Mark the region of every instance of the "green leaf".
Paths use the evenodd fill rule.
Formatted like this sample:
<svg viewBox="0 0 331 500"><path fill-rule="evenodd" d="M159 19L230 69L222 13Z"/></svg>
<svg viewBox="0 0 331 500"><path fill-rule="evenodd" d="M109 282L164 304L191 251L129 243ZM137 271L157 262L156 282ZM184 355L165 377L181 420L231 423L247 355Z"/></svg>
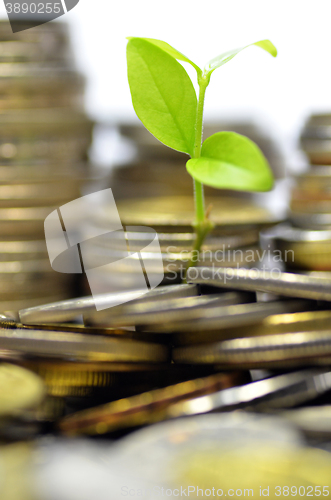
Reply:
<svg viewBox="0 0 331 500"><path fill-rule="evenodd" d="M197 97L192 83L185 69L170 55L154 44L140 38L133 38L128 41L127 51L128 79L134 108L137 115L148 130L159 140L171 148L192 155L194 146L195 126L197 107Z"/></svg>
<svg viewBox="0 0 331 500"><path fill-rule="evenodd" d="M202 70L192 61L189 59L183 54L167 43L163 41L157 39L145 38L139 38L141 40L144 40L153 44L158 47L171 56L175 59L178 60L189 63L191 65L192 65L197 72L199 77L202 73ZM128 37L129 40L138 39L138 38L134 37Z"/></svg>
<svg viewBox="0 0 331 500"><path fill-rule="evenodd" d="M214 70L228 62L236 56L240 52L246 48L254 45L259 47L266 51L274 57L278 56L277 55L277 48L273 45L271 41L266 39L267 40L262 40L237 49L232 50L222 54L212 59L206 66L205 71L210 75Z"/></svg>
<svg viewBox="0 0 331 500"><path fill-rule="evenodd" d="M202 183L215 188L248 191L267 191L271 189L273 185L273 176L267 161L263 154L256 144L249 139L239 134L232 132L219 132L210 137L203 143L201 151L201 157L196 159L190 159L187 163L187 169L192 177Z"/></svg>

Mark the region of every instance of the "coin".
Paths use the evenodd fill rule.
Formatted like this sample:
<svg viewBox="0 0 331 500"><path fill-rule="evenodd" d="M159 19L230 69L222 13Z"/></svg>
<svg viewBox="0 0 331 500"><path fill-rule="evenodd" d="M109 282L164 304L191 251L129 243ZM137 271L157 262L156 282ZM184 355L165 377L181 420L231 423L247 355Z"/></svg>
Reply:
<svg viewBox="0 0 331 500"><path fill-rule="evenodd" d="M188 281L194 283L202 283L221 287L241 290L270 292L284 296L298 297L315 300L331 300L331 295L330 284L327 279L297 274L268 271L237 269L220 268L216 269L205 267L198 267L188 269Z"/></svg>
<svg viewBox="0 0 331 500"><path fill-rule="evenodd" d="M67 180L72 182L79 177L78 182L80 185L80 178L86 178L88 166L86 163L63 163L59 164L50 162L46 160L36 160L33 162L28 162L24 163L20 162L10 162L10 165L3 162L0 166L0 178L2 184L6 183L19 182L21 183L34 181L38 182L54 180L61 181L64 185Z"/></svg>
<svg viewBox="0 0 331 500"><path fill-rule="evenodd" d="M293 211L289 211L289 219L295 226L306 229L313 230L327 230L331 229L331 213L313 213L309 214L298 212Z"/></svg>
<svg viewBox="0 0 331 500"><path fill-rule="evenodd" d="M159 228L160 227L190 227L194 218L194 210L192 197L166 197L152 198L145 200L137 199L121 201L117 204L122 222L125 226L130 225L142 225ZM267 210L257 206L244 199L227 199L211 198L207 201L214 207L211 213L211 220L218 226L223 226L227 227L236 225L255 224L260 225L274 223L278 219ZM107 215L107 209L105 208L104 212L96 214L103 221Z"/></svg>
<svg viewBox="0 0 331 500"><path fill-rule="evenodd" d="M233 327L221 328L217 330L204 330L195 332L193 331L182 332L174 336L174 343L180 345L184 345L203 344L238 338L248 338L261 336L294 333L328 331L331 319L331 311L310 311L271 315L253 324L242 325L238 327Z"/></svg>
<svg viewBox="0 0 331 500"><path fill-rule="evenodd" d="M85 83L84 79L75 72L69 71L61 71L39 70L35 68L24 72L24 68L11 65L7 68L0 64L0 109L8 111L13 109L18 110L30 108L62 108L71 107L76 110L81 108Z"/></svg>
<svg viewBox="0 0 331 500"><path fill-rule="evenodd" d="M195 484L191 487L190 491L209 492L208 486L212 483L214 491L226 491L232 494L233 477L238 478L235 484L235 492L260 492L266 494L273 492L291 491L292 495L300 491L303 496L315 487L319 490L319 485L326 481L331 467L330 453L314 448L290 448L281 447L275 443L262 443L258 441L250 446L240 448L226 449L222 453L215 446L207 451L202 449L181 455L182 468L178 469L180 460L173 464L175 470L179 470L178 483L188 490L189 485ZM328 487L323 491L328 492Z"/></svg>
<svg viewBox="0 0 331 500"><path fill-rule="evenodd" d="M301 135L301 146L309 158L311 163L319 165L322 164L330 165L331 140L330 130L331 116L328 114L311 115L306 123Z"/></svg>
<svg viewBox="0 0 331 500"><path fill-rule="evenodd" d="M13 237L28 238L32 236L35 238L40 238L44 236L44 219L50 214L55 207L39 207L17 208L0 208L0 233L5 237Z"/></svg>
<svg viewBox="0 0 331 500"><path fill-rule="evenodd" d="M324 406L310 406L302 408L297 408L290 411L284 411L280 412L280 416L286 419L307 435L313 437L321 437L326 438L331 436L331 427L330 422L331 408L328 404Z"/></svg>
<svg viewBox="0 0 331 500"><path fill-rule="evenodd" d="M118 303L118 292L107 294L92 297L81 297L56 303L51 303L45 306L35 308L31 310L20 310L20 319L23 324L57 322L63 322L75 320L85 313L95 310L95 302L102 304L109 304L110 308L113 302ZM165 287L159 287L146 293L146 290L137 290L130 292L122 292L125 301L132 301L138 297L143 296L139 301L159 301L165 298L175 298L195 296L198 294L198 287L195 285L188 285L184 284Z"/></svg>
<svg viewBox="0 0 331 500"><path fill-rule="evenodd" d="M179 334L182 332L188 333L195 332L213 331L225 328L229 328L253 325L271 315L298 311L307 309L307 303L303 301L274 301L263 303L264 302L256 303L238 304L206 309L207 310L200 309L194 313L194 318L187 320L184 314L180 320L173 321L169 320L166 324L160 323L145 325L139 328L143 331L166 332L172 332Z"/></svg>
<svg viewBox="0 0 331 500"><path fill-rule="evenodd" d="M331 230L312 230L295 228L289 225L280 225L262 232L261 237L269 241L273 241L277 248L282 252L283 260L287 268L294 268L327 271L331 268L331 263L329 255L331 248Z"/></svg>
<svg viewBox="0 0 331 500"><path fill-rule="evenodd" d="M30 241L0 241L0 262L9 262L14 261L18 262L27 261L33 261L39 259L44 259L47 255L47 250L45 241L41 240L34 240Z"/></svg>
<svg viewBox="0 0 331 500"><path fill-rule="evenodd" d="M205 415L156 424L138 431L124 438L117 446L116 453L108 458L109 470L116 470L121 482L127 486L128 491L135 487L144 491L149 489L156 493L163 487L164 493L168 489L176 493L176 488L188 495L187 485L191 485L190 497L197 498L202 497L202 489L197 496L196 484L204 488L203 496L212 496L214 483L219 488L225 487L219 481L225 484L228 489L222 491L224 497L225 491L231 496L233 485L235 498L239 496L238 485L245 487L237 480L244 475L246 480L245 488L251 487L254 481L255 493L260 491L254 480L257 476L266 487L265 480L273 480L279 469L273 466L272 460L279 461L279 454L284 460L287 453L305 451L300 433L287 422L280 418L241 412L233 412L228 415ZM217 473L208 484L201 484L201 475L188 479L186 472L196 456L201 468L207 474ZM226 457L233 457L233 453L238 459L240 465L250 457L249 476L244 473L235 460L231 460L231 466L224 464L224 469L213 466L212 456L218 465L217 457L226 461ZM222 496L215 488L214 495ZM254 475L254 465L258 463ZM326 459L328 465L331 459ZM253 455L257 460L252 460ZM208 468L204 467L208 462ZM265 463L263 468L263 457ZM270 464L270 468L265 464Z"/></svg>
<svg viewBox="0 0 331 500"><path fill-rule="evenodd" d="M80 193L80 182L76 179L71 182L67 179L65 183L61 180L52 179L51 182L46 183L20 184L14 184L0 185L0 207L17 207L40 206L61 204L69 199L73 199L79 197Z"/></svg>
<svg viewBox="0 0 331 500"><path fill-rule="evenodd" d="M312 400L318 396L330 390L331 386L331 373L326 370L320 370L312 369L308 371L301 371L284 374L253 382L249 384L224 390L210 395L175 404L168 412L169 418L176 418L181 416L196 415L202 414L214 411L227 411L240 408L253 408L259 411L267 411L278 408L290 408L295 406Z"/></svg>
<svg viewBox="0 0 331 500"><path fill-rule="evenodd" d="M164 388L152 391L88 410L74 414L64 418L59 424L60 430L66 434L72 435L81 434L102 434L123 428L152 423L162 418L167 408L176 402L207 394L239 384L243 376L239 373L232 374L220 374L200 379L192 380Z"/></svg>
<svg viewBox="0 0 331 500"><path fill-rule="evenodd" d="M178 363L210 363L225 367L240 367L244 369L252 369L258 367L270 367L275 368L330 364L331 354L331 329L317 331L264 335L254 337L236 338L208 344L200 344L196 346L189 346L174 348L172 355L173 360Z"/></svg>
<svg viewBox="0 0 331 500"><path fill-rule="evenodd" d="M207 309L217 310L226 306L250 301L252 296L243 294L231 293L222 294L209 295L194 297L188 297L164 300L156 302L141 302L129 303L102 311L92 311L83 315L84 323L88 325L116 326L143 325L153 325L152 328L159 325L168 327L169 322L173 323L185 319L185 321L193 321L201 316Z"/></svg>
<svg viewBox="0 0 331 500"><path fill-rule="evenodd" d="M28 356L38 356L55 358L65 360L75 359L77 361L134 362L167 362L169 358L169 353L166 346L158 344L146 343L128 339L122 339L66 332L56 332L27 329L14 329L12 330L0 328L0 350L8 353L12 352Z"/></svg>
<svg viewBox="0 0 331 500"><path fill-rule="evenodd" d="M17 414L27 408L30 408L38 405L42 400L45 394L45 388L41 379L32 372L20 367L4 363L0 363L0 413L1 417L11 415Z"/></svg>
<svg viewBox="0 0 331 500"><path fill-rule="evenodd" d="M33 484L32 476L34 471L33 462L35 457L34 452L34 444L27 442L21 442L8 445L2 445L0 448L0 459L1 463L0 472L2 478L0 492L2 500L20 499L21 500L35 500L35 484Z"/></svg>
<svg viewBox="0 0 331 500"><path fill-rule="evenodd" d="M0 302L0 312L12 312L16 314L22 309L36 307L48 302L53 302L58 301L66 296L70 295L70 290L67 288L64 290L59 291L57 295L54 295L52 290L43 290L43 294L42 298L39 293L37 297L26 297L19 295L12 299L5 299Z"/></svg>

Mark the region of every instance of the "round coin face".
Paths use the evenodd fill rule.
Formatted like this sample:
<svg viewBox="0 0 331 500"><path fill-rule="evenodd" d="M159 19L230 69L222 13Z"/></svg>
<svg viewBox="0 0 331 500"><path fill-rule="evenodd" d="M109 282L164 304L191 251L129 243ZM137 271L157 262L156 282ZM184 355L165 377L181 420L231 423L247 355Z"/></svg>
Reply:
<svg viewBox="0 0 331 500"><path fill-rule="evenodd" d="M116 450L117 466L121 468L123 475L130 485L136 480L147 483L151 489L154 484L168 488L172 484L174 489L182 481L188 483L187 470L187 463L192 464L192 458L201 455L201 468L208 456L219 457L224 457L224 463L231 452L239 458L242 453L263 457L264 453L260 454L260 448L279 449L286 457L286 452L295 449L301 449L301 440L298 432L284 420L260 415L244 413L231 413L227 415L208 415L176 420L171 422L154 425L130 435L119 443ZM237 475L233 475L227 466L227 475L233 479L235 489L237 478L244 472L239 467ZM218 474L225 478L222 468L217 468ZM236 472L238 466L231 460L232 467ZM192 484L196 485L196 479L192 479ZM208 464L212 465L212 460L208 460ZM267 455L272 459L272 452ZM212 488L213 482L208 485Z"/></svg>
<svg viewBox="0 0 331 500"><path fill-rule="evenodd" d="M35 374L23 368L11 364L1 363L0 366L0 416L7 416L16 414L25 409L37 406L43 399L45 392L44 384L40 378Z"/></svg>

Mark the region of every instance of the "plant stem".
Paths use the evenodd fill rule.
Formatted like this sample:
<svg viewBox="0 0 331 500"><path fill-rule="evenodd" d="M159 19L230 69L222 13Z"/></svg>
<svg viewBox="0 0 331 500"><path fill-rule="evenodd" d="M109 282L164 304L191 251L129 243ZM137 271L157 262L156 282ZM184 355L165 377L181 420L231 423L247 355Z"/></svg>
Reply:
<svg viewBox="0 0 331 500"><path fill-rule="evenodd" d="M208 233L212 230L213 226L212 222L206 217L205 208L204 187L202 183L194 179L195 220L194 220L193 224L196 236L194 246L192 251L193 255L187 265L187 269L196 263L204 240ZM210 76L204 74L198 79L199 87L199 92L195 133L195 140L194 145L193 158L199 158L201 155L201 151L203 131L203 117L205 96L206 90L210 80Z"/></svg>

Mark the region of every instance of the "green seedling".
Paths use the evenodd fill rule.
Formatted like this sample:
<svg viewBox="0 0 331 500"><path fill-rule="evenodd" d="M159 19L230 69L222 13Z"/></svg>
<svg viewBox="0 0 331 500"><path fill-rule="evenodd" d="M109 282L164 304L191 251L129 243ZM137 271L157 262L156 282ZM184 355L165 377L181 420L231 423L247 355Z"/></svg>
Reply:
<svg viewBox="0 0 331 500"><path fill-rule="evenodd" d="M205 208L203 184L216 188L246 191L269 191L273 185L273 176L267 161L258 146L246 137L233 132L218 132L202 142L203 128L203 118L205 95L212 73L229 61L245 48L254 45L263 49L276 58L277 52L275 46L268 40L263 40L241 48L229 51L214 58L202 70L192 61L165 42L155 39L131 37L127 45L128 79L134 108L137 115L147 129L160 141L169 147L189 155L191 159L187 160L186 167L194 182L195 206L195 218L193 224L196 235L193 254L197 256L206 236L213 228L213 224L209 217L209 210ZM199 89L198 97L188 73L178 61L189 63L196 70Z"/></svg>

